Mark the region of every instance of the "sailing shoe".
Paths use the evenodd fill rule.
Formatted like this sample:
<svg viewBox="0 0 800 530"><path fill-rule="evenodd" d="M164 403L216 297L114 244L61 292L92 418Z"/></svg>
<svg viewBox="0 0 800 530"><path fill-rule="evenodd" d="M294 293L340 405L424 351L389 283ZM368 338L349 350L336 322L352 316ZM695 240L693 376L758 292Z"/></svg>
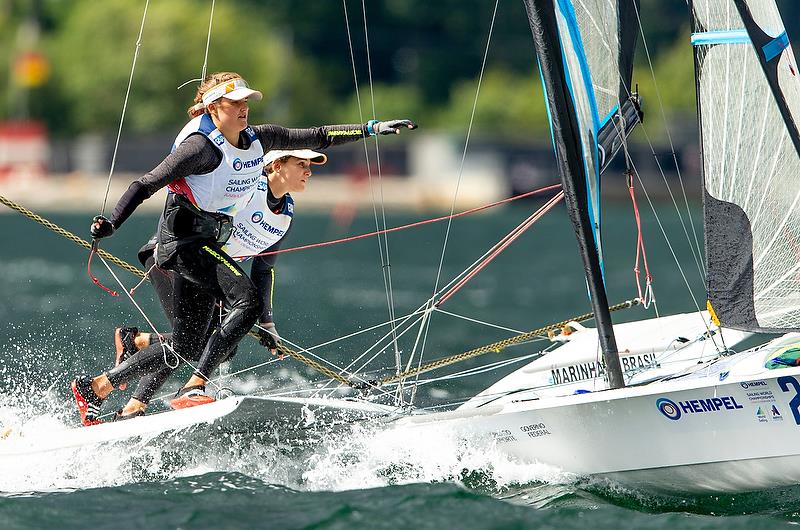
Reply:
<svg viewBox="0 0 800 530"><path fill-rule="evenodd" d="M91 385L93 379L89 376L82 376L72 381L71 388L77 404L81 422L85 426L90 426L102 423L99 419L102 402L103 400L96 394Z"/></svg>
<svg viewBox="0 0 800 530"><path fill-rule="evenodd" d="M135 338L138 333L138 328L134 327L124 327L120 328L116 328L114 332L114 341L116 353L115 366L117 366L123 362L129 357L137 352L138 350L135 344ZM127 384L122 382L119 386L119 390L126 390Z"/></svg>
<svg viewBox="0 0 800 530"><path fill-rule="evenodd" d="M175 397L170 402L171 408L177 410L210 403L215 402L214 398L205 394L205 386L200 385L183 388L177 392Z"/></svg>
<svg viewBox="0 0 800 530"><path fill-rule="evenodd" d="M139 410L135 412L128 414L122 414L123 410L121 409L116 412L112 418L112 421L116 422L118 421L122 421L146 415L144 410Z"/></svg>

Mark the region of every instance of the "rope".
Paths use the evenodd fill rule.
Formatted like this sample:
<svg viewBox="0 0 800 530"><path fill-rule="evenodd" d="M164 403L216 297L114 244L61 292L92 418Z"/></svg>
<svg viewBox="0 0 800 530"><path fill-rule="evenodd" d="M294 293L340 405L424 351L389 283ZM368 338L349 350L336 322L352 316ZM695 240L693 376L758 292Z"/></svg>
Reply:
<svg viewBox="0 0 800 530"><path fill-rule="evenodd" d="M31 219L80 246L90 250L92 245L75 234L68 231L22 206L0 195L0 203L1 203ZM340 383L352 386L351 382L313 360L280 344L278 350L280 354L287 355L318 371L324 375ZM130 264L101 249L97 249L99 256L141 278L145 278L145 272ZM252 330L249 334L257 339L261 338Z"/></svg>
<svg viewBox="0 0 800 530"><path fill-rule="evenodd" d="M489 254L486 258L476 265L474 269L443 295L439 299L433 306L439 307L451 297L509 246L514 241L551 209L563 199L564 192L560 191L539 209L521 223L491 249Z"/></svg>
<svg viewBox="0 0 800 530"><path fill-rule="evenodd" d="M486 204L460 212L455 214L437 217L399 226L348 237L283 249L257 254L249 257L267 256L316 248L355 241L386 233L390 233L446 220L453 219L476 213L493 207L511 202L545 192L560 188L562 184L555 184ZM234 258L240 258L246 256L234 256Z"/></svg>
<svg viewBox="0 0 800 530"><path fill-rule="evenodd" d="M110 189L111 181L115 167L121 136L134 76L137 61L141 48L143 32L145 25L149 4L149 0L146 0L140 27L135 47L130 74L117 133L109 172L105 194L101 210L100 215L104 215Z"/></svg>
<svg viewBox="0 0 800 530"><path fill-rule="evenodd" d="M278 354L289 356L311 368L321 373L331 379L345 385L353 387L355 383L351 381L304 355L287 347L280 343L277 348ZM260 338L257 333L250 331L249 335L258 339Z"/></svg>
<svg viewBox="0 0 800 530"><path fill-rule="evenodd" d="M594 314L590 312L582 315L540 328L480 347L458 354L433 361L399 374L388 376L380 380L380 385L396 382L409 377L456 363L491 352L499 352L508 347L539 337L547 332L561 329L571 322L580 322L593 318ZM608 307L611 312L632 307L641 304L640 299L633 299Z"/></svg>
<svg viewBox="0 0 800 530"><path fill-rule="evenodd" d="M658 82L656 80L653 64L640 14L640 7L637 3L633 3L634 11L636 15L643 46L648 63L651 76L658 101L660 111L669 143L673 160L681 190L688 219L688 223L685 222L671 189L665 178L665 184L674 205L697 267L700 276L705 284L705 271L703 265L703 255L692 216L676 151L665 110ZM691 228L694 240L693 246L686 224ZM658 158L653 151L656 164L661 168Z"/></svg>
<svg viewBox="0 0 800 530"><path fill-rule="evenodd" d="M91 251L92 245L90 242L84 240L72 232L68 231L22 206L5 197L0 196L0 203L1 203L18 212L78 245ZM96 250L100 256L114 264L141 278L145 277L145 272L127 262L116 257L102 249Z"/></svg>
<svg viewBox="0 0 800 530"><path fill-rule="evenodd" d="M434 361L383 379L380 383L385 384L398 381L419 373L423 373L440 367L452 364L493 351L498 352L508 346L521 343L541 335L549 331L559 329L572 321L580 322L592 318L594 313L588 313L583 315L541 328L459 354ZM80 246L90 250L91 244L72 233L5 197L0 195L1 203ZM304 364L310 368L341 384L356 388L361 387L360 383L351 381L314 360L287 347L281 343L277 347L278 354L288 356ZM106 260L128 271L137 276L144 278L145 272L99 248L97 253ZM639 304L639 300L631 300L609 307L612 312L620 309L632 307ZM259 335L255 332L250 330L249 335L259 341Z"/></svg>
<svg viewBox="0 0 800 530"><path fill-rule="evenodd" d="M652 277L649 269L644 242L638 205L636 201L633 177L633 172L629 169L625 172L628 183L629 192L632 202L634 215L637 228L637 237L635 262L633 270L635 275L638 297L643 303L644 309L649 309L651 303L655 301L652 285ZM644 293L643 294L640 279L640 267L639 269L640 257L643 262L645 271L645 280L646 284Z"/></svg>

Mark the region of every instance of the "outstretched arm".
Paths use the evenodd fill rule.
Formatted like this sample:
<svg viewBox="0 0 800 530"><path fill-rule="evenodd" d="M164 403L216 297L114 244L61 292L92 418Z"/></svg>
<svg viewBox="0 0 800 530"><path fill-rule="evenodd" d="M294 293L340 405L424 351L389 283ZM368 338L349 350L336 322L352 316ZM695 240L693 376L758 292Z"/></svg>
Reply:
<svg viewBox="0 0 800 530"><path fill-rule="evenodd" d="M252 127L261 142L265 152L274 149L298 149L303 148L322 149L354 141L377 134L398 134L402 128L414 129L418 126L409 120L397 120L381 121L373 120L365 124L330 125L308 128L288 128L271 124L257 125Z"/></svg>

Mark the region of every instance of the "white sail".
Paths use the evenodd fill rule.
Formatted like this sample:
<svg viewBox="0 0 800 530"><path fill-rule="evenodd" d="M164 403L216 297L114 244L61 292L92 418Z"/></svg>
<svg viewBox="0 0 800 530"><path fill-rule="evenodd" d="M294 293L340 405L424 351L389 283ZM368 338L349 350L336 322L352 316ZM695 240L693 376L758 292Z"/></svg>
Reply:
<svg viewBox="0 0 800 530"><path fill-rule="evenodd" d="M589 213L593 226L596 248L602 264L602 244L600 234L600 163L598 159L598 135L601 128L619 106L621 76L619 65L619 16L617 0L557 0L555 12L564 56L568 86L571 92L579 127L587 189Z"/></svg>
<svg viewBox="0 0 800 530"><path fill-rule="evenodd" d="M710 298L724 324L751 330L800 329L800 192L794 184L800 173L800 160L790 128L773 93L776 89L784 94L792 115L800 117L800 82L779 12L772 0L761 0L746 2L758 27L772 39L766 46L755 46L735 3L728 0L696 0L693 6L696 30L691 39L696 51L698 91L706 198L706 244L708 257ZM761 59L777 62L778 87L772 87L761 63Z"/></svg>

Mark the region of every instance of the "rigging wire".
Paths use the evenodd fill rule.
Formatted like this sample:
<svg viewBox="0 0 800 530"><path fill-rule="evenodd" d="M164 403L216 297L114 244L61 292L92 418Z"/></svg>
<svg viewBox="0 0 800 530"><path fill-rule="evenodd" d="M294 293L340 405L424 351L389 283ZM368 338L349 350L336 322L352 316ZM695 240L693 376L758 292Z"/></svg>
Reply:
<svg viewBox="0 0 800 530"><path fill-rule="evenodd" d="M467 275L443 295L439 299L435 304L437 307L443 304L458 291L479 272L492 261L529 228L564 198L564 192L560 191L539 209L532 214L497 243L490 251L489 255Z"/></svg>
<svg viewBox="0 0 800 530"><path fill-rule="evenodd" d="M346 28L354 82L356 98L358 109L360 122L364 122L355 58L348 12L346 0L342 0ZM389 310L390 320L393 320L393 298L390 292L390 276L387 263L388 253L384 254L384 245L379 234L377 240L381 264L381 269ZM372 201L373 212L376 228L376 232L380 232L380 225L378 217L370 159L368 146L366 140L363 142L368 178ZM365 37L368 50L368 40L365 8L362 2L362 9L364 16ZM370 71L370 87L372 92L372 84L371 67L368 54L367 60ZM377 141L376 135L376 152L378 152ZM373 98L373 116L374 114L374 96ZM382 193L382 182L381 184L381 195ZM399 362L397 368L399 372Z"/></svg>
<svg viewBox="0 0 800 530"><path fill-rule="evenodd" d="M202 83L206 78L207 74L207 70L208 58L210 46L212 31L212 27L216 0L211 0L211 7L207 34L207 38L205 50L204 55L204 60L201 72L201 77L200 82Z"/></svg>
<svg viewBox="0 0 800 530"><path fill-rule="evenodd" d="M435 298L445 292L453 286L461 281L464 277L468 275L486 259L490 256L495 249L497 244L483 254L445 285L436 293L419 306L408 318L414 315L423 313L427 314L431 312L431 308L434 304ZM363 354L359 358L359 360L374 348L378 347L383 340L387 338L389 333L380 339ZM378 355L375 355L362 366L359 371L364 368L367 364L375 359ZM424 315L416 320L413 325L424 320ZM405 324L405 322L401 322L398 328ZM385 350L387 346L380 350L381 352ZM410 362L406 367L410 369Z"/></svg>
<svg viewBox="0 0 800 530"><path fill-rule="evenodd" d="M487 322L462 315L457 314L449 311L444 310L440 308L435 308L434 310L443 314L468 321L497 329L514 333L519 334L523 333L522 331Z"/></svg>
<svg viewBox="0 0 800 530"><path fill-rule="evenodd" d="M415 222L386 229L332 240L261 253L249 257L267 256L316 248L350 242L386 233L390 233L425 225L450 219L454 219L475 213L497 206L528 197L536 194L561 188L561 183L544 187L473 208L451 215L442 216ZM234 256L234 258L242 258L246 256Z"/></svg>
<svg viewBox="0 0 800 530"><path fill-rule="evenodd" d="M146 0L142 18L133 56L132 64L127 87L122 110L114 147L112 157L105 193L101 209L100 215L104 215L110 189L111 181L115 167L121 136L130 94L136 66L142 42L142 37L148 10L150 0Z"/></svg>
<svg viewBox="0 0 800 530"><path fill-rule="evenodd" d="M468 149L482 83L489 51L499 3L499 0L496 0L494 6L478 81L475 95L472 107L463 151L458 172L457 182L454 192L450 210L450 216L454 211L462 180L466 156ZM441 256L439 262L432 298L435 297L441 276L449 237L452 224L452 220L448 220L447 226L443 242ZM430 327L430 320L427 320L421 348L419 354L418 369L421 365ZM414 390L412 390L412 403L415 396ZM415 351L411 351L411 359L415 355Z"/></svg>
<svg viewBox="0 0 800 530"><path fill-rule="evenodd" d="M155 334L158 338L161 346L164 357L163 359L166 365L171 368L177 368L181 360L194 370L193 371L200 375L219 390L222 388L217 385L207 376L197 369L191 362L181 355L164 340L162 338L162 334L158 332L154 324L148 317L146 313L133 297L130 292L113 270L106 260L100 257L101 262L104 264L113 278L126 294L131 302L145 320ZM167 348L175 356L176 360L174 366L169 363L167 356Z"/></svg>
<svg viewBox="0 0 800 530"><path fill-rule="evenodd" d="M205 50L204 55L203 65L201 69L201 77L199 78L191 79L183 83L177 87L177 91L190 83L197 82L201 84L205 81L207 74L207 68L211 37L215 6L216 0L211 0L211 5Z"/></svg>
<svg viewBox="0 0 800 530"><path fill-rule="evenodd" d="M91 244L72 233L5 197L0 196L0 203L38 223L48 229L82 247L90 250ZM367 329L358 331L348 335L319 344L307 349L312 350L321 348L330 344L388 325L393 325L399 321L403 321L398 327L402 326L408 320L422 313L427 304L431 304L433 299L429 299L415 311L403 317L399 317L393 322L382 323ZM98 249L99 256L140 278L147 279L147 273L107 252L102 249ZM439 294L458 281L476 265L487 256L488 252L479 258L462 273L458 275L440 290ZM287 351L286 354L292 356L297 360L315 369L313 365L309 364L306 359L293 355L291 351ZM491 205L486 206L463 212L459 215L475 212ZM131 296L141 282L137 286L127 291ZM380 339L371 349L378 346L383 339ZM334 376L329 383L338 380ZM355 362L344 369L349 369ZM513 198L503 200L506 201L513 200ZM388 333L384 338L389 337Z"/></svg>
<svg viewBox="0 0 800 530"><path fill-rule="evenodd" d="M382 221L384 233L383 235L384 243L383 247L385 252L386 262L384 272L386 280L387 303L389 311L389 320L395 319L395 305L393 293L393 286L391 272L391 266L389 254L389 243L388 239L386 214L382 175L382 168L379 145L379 135L375 135L375 142L376 166L378 180ZM367 24L365 0L361 0L364 29L366 53L372 114L372 119L377 121L377 115L376 111L369 39L369 34ZM393 342L395 353L395 359L398 371L401 364L400 352L396 337L393 332Z"/></svg>
<svg viewBox="0 0 800 530"><path fill-rule="evenodd" d="M640 16L639 7L636 2L633 1L634 9L639 27L639 31L642 37L643 46L656 93L662 118L669 142L673 161L675 166L689 221L694 240L693 246L682 215L668 183L667 188L675 206L676 210L690 247L701 278L705 281L705 272L702 263L702 252L690 209L680 168L672 136L669 128L661 94L656 81L653 64ZM660 163L655 155L655 150L653 152L655 160L663 176ZM647 142L651 143L649 137Z"/></svg>

